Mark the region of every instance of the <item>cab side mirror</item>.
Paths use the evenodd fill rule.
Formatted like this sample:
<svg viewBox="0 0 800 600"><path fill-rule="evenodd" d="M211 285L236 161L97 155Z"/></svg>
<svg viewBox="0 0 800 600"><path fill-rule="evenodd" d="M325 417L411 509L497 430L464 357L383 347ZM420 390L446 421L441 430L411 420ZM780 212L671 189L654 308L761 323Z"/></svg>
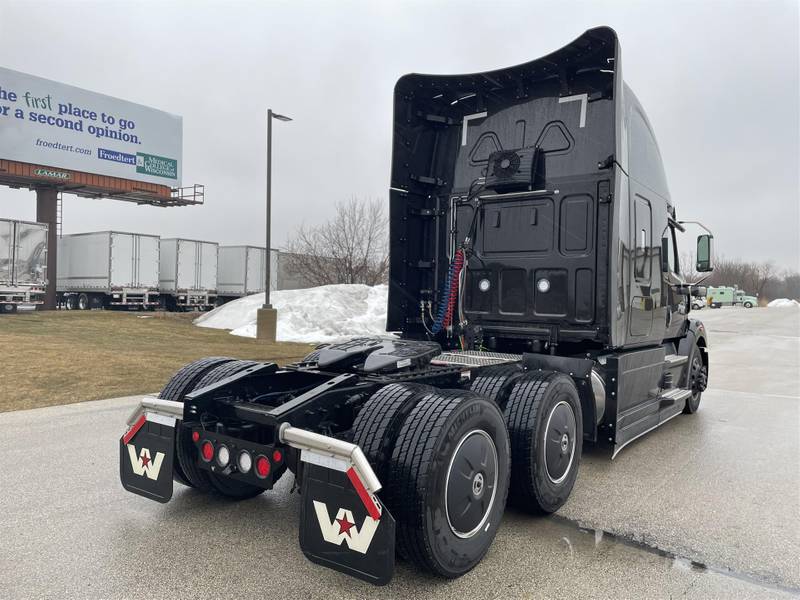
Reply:
<svg viewBox="0 0 800 600"><path fill-rule="evenodd" d="M704 234L697 237L696 264L696 270L699 272L711 272L714 268L712 263L713 249L713 236L709 234Z"/></svg>

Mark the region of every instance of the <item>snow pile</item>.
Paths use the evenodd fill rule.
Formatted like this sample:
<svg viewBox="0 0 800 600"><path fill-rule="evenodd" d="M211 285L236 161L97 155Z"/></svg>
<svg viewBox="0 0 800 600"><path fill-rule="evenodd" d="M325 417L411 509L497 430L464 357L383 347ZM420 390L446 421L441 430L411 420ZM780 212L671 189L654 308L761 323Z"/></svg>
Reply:
<svg viewBox="0 0 800 600"><path fill-rule="evenodd" d="M333 342L347 337L385 335L388 285L380 285L373 287L360 284L345 285L341 284L298 290L271 291L271 305L278 310L277 339L283 341L310 343ZM264 303L264 293L234 300L195 319L194 324L203 327L231 330L232 335L256 338L257 311Z"/></svg>
<svg viewBox="0 0 800 600"><path fill-rule="evenodd" d="M781 298L770 301L767 306L772 308L776 308L796 307L800 306L800 302L793 299Z"/></svg>

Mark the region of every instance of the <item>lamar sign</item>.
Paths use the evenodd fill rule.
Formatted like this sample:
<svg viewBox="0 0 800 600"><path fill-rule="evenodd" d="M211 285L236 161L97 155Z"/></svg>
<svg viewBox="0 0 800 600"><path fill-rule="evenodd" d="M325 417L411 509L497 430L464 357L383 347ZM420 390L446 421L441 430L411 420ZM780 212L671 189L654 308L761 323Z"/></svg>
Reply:
<svg viewBox="0 0 800 600"><path fill-rule="evenodd" d="M148 107L0 67L0 159L36 165L48 165L54 168L169 186L175 188L181 186L182 142L182 117Z"/></svg>

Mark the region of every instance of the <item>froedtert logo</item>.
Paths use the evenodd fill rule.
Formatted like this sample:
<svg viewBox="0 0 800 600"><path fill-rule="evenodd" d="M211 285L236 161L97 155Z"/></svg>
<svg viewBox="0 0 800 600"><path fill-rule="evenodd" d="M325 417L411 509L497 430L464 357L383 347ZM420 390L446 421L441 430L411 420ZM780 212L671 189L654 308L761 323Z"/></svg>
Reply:
<svg viewBox="0 0 800 600"><path fill-rule="evenodd" d="M137 153L136 158L136 169L137 173L173 179L177 179L177 161L173 159L142 153Z"/></svg>
<svg viewBox="0 0 800 600"><path fill-rule="evenodd" d="M380 522L367 515L360 529L356 527L353 513L349 510L340 507L335 519L331 521L327 507L324 503L315 500L313 503L323 538L327 542L336 545L341 545L344 541L349 548L362 554L366 554Z"/></svg>
<svg viewBox="0 0 800 600"><path fill-rule="evenodd" d="M98 148L97 151L98 158L110 161L133 165L137 165L137 156L134 155L106 149L102 148Z"/></svg>

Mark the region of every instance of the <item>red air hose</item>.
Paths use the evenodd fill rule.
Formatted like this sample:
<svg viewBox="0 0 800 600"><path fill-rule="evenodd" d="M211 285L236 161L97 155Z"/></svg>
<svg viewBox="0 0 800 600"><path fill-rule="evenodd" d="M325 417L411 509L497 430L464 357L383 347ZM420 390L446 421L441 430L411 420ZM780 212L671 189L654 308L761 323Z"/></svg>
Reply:
<svg viewBox="0 0 800 600"><path fill-rule="evenodd" d="M460 249L456 251L454 259L454 269L453 276L451 280L451 287L449 293L448 303L443 323L443 327L446 328L450 326L452 321L452 316L454 311L458 293L460 274L464 264L464 251Z"/></svg>

